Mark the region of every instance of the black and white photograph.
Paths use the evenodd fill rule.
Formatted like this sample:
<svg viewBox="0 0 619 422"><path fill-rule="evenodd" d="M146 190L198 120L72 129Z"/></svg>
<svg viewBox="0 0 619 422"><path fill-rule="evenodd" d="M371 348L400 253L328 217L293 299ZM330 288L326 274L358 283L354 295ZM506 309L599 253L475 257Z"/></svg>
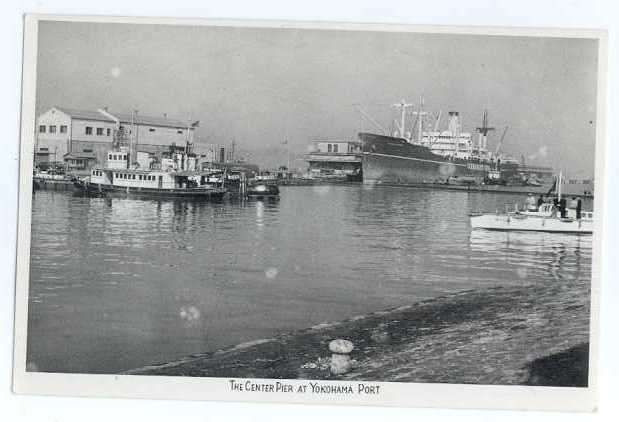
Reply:
<svg viewBox="0 0 619 422"><path fill-rule="evenodd" d="M597 304L602 215L604 139L600 135L600 105L605 55L603 31L500 30L377 25L281 24L243 22L29 16L24 56L32 72L25 71L21 145L15 365L16 390L54 392L53 381L71 387L92 381L91 394L106 395L95 384L114 390L115 379L124 386L110 395L125 395L127 383L206 382L217 399L252 401L334 402L407 405L406 388L473 388L516 387L542 398L545 390L587 398L561 402L567 408L592 409L596 378ZM527 405L506 397L504 407ZM554 407L540 399L533 407Z"/></svg>

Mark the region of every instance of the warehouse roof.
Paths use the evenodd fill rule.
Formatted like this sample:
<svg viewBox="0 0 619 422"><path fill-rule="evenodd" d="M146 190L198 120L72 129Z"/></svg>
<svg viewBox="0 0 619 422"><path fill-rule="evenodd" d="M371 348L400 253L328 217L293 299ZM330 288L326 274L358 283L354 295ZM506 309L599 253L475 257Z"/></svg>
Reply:
<svg viewBox="0 0 619 422"><path fill-rule="evenodd" d="M116 121L109 116L116 117L121 123L128 124L132 123L132 118L130 113L117 113L108 111L104 113L98 110L93 110L75 109L55 106L55 108L75 119L86 120L104 121L109 122L114 122ZM161 127L182 128L192 127L192 122L174 119L163 116L158 117L154 116L147 116L136 113L133 118L133 122L136 124Z"/></svg>
<svg viewBox="0 0 619 422"><path fill-rule="evenodd" d="M114 120L102 113L98 111L85 110L79 109L74 109L62 107L55 106L55 108L68 115L73 118L87 120L105 121L110 122L114 122Z"/></svg>

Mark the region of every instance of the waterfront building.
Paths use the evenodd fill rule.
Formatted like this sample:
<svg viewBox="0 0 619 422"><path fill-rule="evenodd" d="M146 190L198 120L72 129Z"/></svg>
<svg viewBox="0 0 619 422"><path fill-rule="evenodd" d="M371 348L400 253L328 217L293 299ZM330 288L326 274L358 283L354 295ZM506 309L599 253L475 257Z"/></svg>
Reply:
<svg viewBox="0 0 619 422"><path fill-rule="evenodd" d="M71 109L55 106L40 115L36 123L35 156L35 165L46 162L60 162L66 154L71 154L67 160L82 160L76 156L83 158L84 154L92 154L95 160L88 160L87 165L103 162L114 141L115 142L133 143L134 150L152 153L158 153L167 149L172 144L183 145L194 142L196 123L168 118L165 114L160 117L142 115L138 112L128 113L117 113L109 111L105 108L94 110Z"/></svg>
<svg viewBox="0 0 619 422"><path fill-rule="evenodd" d="M361 142L348 140L314 140L311 144L310 149L305 158L309 165L308 171L311 177L325 177L360 178L361 176L361 155L362 147Z"/></svg>
<svg viewBox="0 0 619 422"><path fill-rule="evenodd" d="M73 173L83 173L87 174L89 170L96 162L96 155L92 152L82 152L76 153L72 152L68 152L63 156L64 166L67 170Z"/></svg>

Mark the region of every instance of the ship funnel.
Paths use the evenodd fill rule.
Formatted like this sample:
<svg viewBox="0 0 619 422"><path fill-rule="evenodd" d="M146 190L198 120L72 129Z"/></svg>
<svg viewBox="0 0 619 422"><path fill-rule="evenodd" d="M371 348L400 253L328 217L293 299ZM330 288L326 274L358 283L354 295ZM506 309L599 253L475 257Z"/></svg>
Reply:
<svg viewBox="0 0 619 422"><path fill-rule="evenodd" d="M449 114L448 121L448 130L454 135L459 134L460 130L459 113L460 112L455 111L451 111L447 114Z"/></svg>

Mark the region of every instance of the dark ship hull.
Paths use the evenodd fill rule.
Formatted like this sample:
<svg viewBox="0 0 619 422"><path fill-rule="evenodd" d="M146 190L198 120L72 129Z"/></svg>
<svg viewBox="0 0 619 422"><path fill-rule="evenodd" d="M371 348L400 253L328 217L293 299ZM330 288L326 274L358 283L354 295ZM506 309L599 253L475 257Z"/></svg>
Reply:
<svg viewBox="0 0 619 422"><path fill-rule="evenodd" d="M498 169L493 161L486 161L478 159L468 159L449 158L434 153L425 146L412 144L402 138L360 132L359 137L363 145L362 156L363 182L367 184L407 184L411 185L426 184L479 184L483 182L489 171Z"/></svg>

